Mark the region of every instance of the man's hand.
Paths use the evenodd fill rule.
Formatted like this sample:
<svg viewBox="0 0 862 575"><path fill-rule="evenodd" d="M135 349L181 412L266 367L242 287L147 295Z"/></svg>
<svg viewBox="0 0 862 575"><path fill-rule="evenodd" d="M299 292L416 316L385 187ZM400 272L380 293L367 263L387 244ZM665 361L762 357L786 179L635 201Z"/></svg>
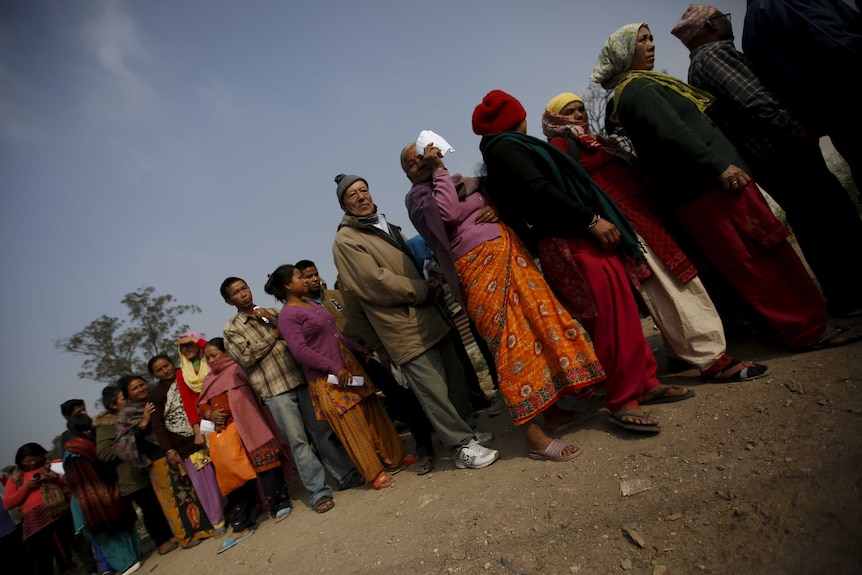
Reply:
<svg viewBox="0 0 862 575"><path fill-rule="evenodd" d="M265 321L273 326L277 325L277 319L270 311L265 308L259 307L255 307L253 311L254 317Z"/></svg>
<svg viewBox="0 0 862 575"><path fill-rule="evenodd" d="M423 153L422 163L433 171L445 169L445 166L443 160L443 155L440 149L431 142L425 146Z"/></svg>
<svg viewBox="0 0 862 575"><path fill-rule="evenodd" d="M427 296L425 301L432 303L436 301L440 294L440 287L437 281L433 279L427 279L426 283L428 290Z"/></svg>
<svg viewBox="0 0 862 575"><path fill-rule="evenodd" d="M387 371L391 371L392 364L391 357L385 349L381 347L380 349L376 350L376 352L381 364Z"/></svg>

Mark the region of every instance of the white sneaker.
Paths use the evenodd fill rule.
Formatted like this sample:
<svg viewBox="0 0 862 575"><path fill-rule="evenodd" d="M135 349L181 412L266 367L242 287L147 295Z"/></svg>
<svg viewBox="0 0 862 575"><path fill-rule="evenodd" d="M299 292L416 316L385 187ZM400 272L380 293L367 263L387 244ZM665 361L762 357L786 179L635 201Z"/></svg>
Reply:
<svg viewBox="0 0 862 575"><path fill-rule="evenodd" d="M494 433L488 432L474 431L474 438L478 444L484 447L488 445L494 438Z"/></svg>
<svg viewBox="0 0 862 575"><path fill-rule="evenodd" d="M135 563L122 573L122 575L130 575L134 573L140 569L142 565L143 564L139 561Z"/></svg>
<svg viewBox="0 0 862 575"><path fill-rule="evenodd" d="M489 417L493 417L499 415L504 412L507 408L506 403L502 396L501 392L497 390L493 399L490 407L485 411Z"/></svg>
<svg viewBox="0 0 862 575"><path fill-rule="evenodd" d="M470 468L473 469L478 469L486 467L495 462L499 457L499 451L486 448L479 444L475 439L471 439L467 443L456 450L454 457L456 467L460 469Z"/></svg>

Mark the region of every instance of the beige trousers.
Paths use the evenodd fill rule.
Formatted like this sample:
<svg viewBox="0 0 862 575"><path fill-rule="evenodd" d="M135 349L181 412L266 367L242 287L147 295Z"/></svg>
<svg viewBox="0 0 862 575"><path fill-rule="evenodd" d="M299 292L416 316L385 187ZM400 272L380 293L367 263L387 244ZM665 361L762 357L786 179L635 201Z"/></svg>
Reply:
<svg viewBox="0 0 862 575"><path fill-rule="evenodd" d="M723 325L716 309L700 279L696 277L684 284L671 274L662 261L651 253L647 244L646 260L654 276L641 283L640 293L656 325L662 334L673 355L695 366L701 371L707 370L726 350L726 340Z"/></svg>

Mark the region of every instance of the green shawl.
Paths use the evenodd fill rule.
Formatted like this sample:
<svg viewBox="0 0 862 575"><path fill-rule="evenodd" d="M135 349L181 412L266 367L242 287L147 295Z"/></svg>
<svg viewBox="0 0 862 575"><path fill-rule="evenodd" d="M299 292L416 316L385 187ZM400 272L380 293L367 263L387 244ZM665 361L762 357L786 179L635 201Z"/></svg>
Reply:
<svg viewBox="0 0 862 575"><path fill-rule="evenodd" d="M596 184L575 160L545 141L513 131L483 137L480 143L480 150L483 154L496 143L502 140L510 140L528 149L534 156L550 182L568 195L579 204L588 206L595 212L618 228L622 237L618 249L619 253L631 256L637 262L644 261L644 246L639 242L634 230L615 202Z"/></svg>

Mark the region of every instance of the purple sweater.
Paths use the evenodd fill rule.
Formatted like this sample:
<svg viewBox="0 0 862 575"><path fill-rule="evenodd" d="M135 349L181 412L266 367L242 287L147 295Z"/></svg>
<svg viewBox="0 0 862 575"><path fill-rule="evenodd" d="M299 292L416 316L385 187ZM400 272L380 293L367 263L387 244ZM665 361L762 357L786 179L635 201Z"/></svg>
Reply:
<svg viewBox="0 0 862 575"><path fill-rule="evenodd" d="M435 198L449 238L452 254L455 260L465 255L473 249L486 241L501 237L498 224L476 224L476 219L487 204L482 194L478 193L471 194L460 200L451 177L447 170L438 170L433 174L432 183Z"/></svg>
<svg viewBox="0 0 862 575"><path fill-rule="evenodd" d="M337 329L334 316L322 306L314 302L309 302L312 307L290 306L284 305L278 316L278 327L292 355L302 363L307 380L309 381L332 374L337 374L344 366L339 349L338 339L354 352L358 352L363 349L360 345L343 336Z"/></svg>

